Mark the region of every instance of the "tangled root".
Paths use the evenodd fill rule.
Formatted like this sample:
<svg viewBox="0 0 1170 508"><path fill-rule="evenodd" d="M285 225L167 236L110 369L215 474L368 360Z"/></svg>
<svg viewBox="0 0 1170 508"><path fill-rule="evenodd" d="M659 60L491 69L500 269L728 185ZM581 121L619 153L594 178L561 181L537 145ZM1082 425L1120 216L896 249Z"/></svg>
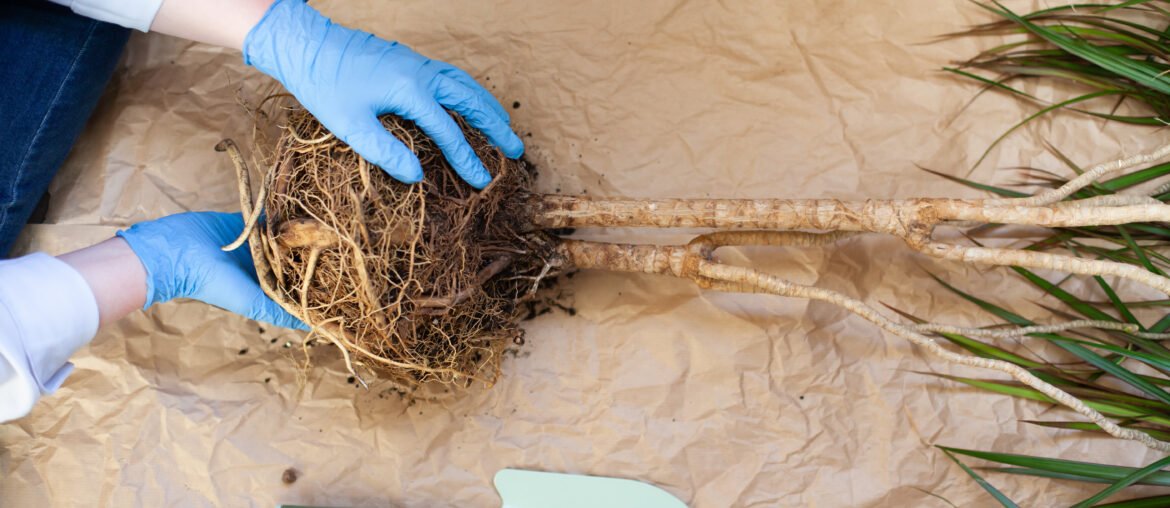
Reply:
<svg viewBox="0 0 1170 508"><path fill-rule="evenodd" d="M411 122L390 115L382 118L383 125L416 154L426 175L425 181L410 185L400 183L356 154L302 109L293 109L260 192L267 219L258 225L275 282L273 298L286 307L298 308L303 321L341 347L347 359L377 368L391 378L412 383L436 381L467 386L474 379L491 385L498 378L501 353L508 341L522 341L522 331L517 324L522 300L530 297L553 263L555 240L546 234L523 227L523 198L531 185L532 174L525 162L510 159L454 114L474 150L494 179L484 190L474 190L453 171L436 145Z"/></svg>

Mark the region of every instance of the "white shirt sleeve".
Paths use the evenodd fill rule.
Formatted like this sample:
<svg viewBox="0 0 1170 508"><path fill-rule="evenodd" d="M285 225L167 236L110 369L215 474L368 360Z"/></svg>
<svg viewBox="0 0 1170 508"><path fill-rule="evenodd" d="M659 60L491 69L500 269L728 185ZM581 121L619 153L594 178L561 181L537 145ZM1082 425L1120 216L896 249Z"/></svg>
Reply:
<svg viewBox="0 0 1170 508"><path fill-rule="evenodd" d="M74 369L67 359L96 335L99 322L97 302L87 282L78 272L66 263L44 253L35 253L20 258L0 261L0 423L27 415L40 396L52 394Z"/></svg>
<svg viewBox="0 0 1170 508"><path fill-rule="evenodd" d="M77 14L98 20L112 23L146 32L148 31L159 9L163 0L49 0L55 3L70 7Z"/></svg>

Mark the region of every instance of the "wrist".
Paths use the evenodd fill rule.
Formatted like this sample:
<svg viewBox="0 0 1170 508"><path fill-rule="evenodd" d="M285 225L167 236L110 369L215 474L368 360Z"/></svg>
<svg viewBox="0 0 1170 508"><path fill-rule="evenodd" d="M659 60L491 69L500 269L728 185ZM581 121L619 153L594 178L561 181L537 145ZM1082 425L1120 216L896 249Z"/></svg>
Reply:
<svg viewBox="0 0 1170 508"><path fill-rule="evenodd" d="M59 259L69 265L82 276L90 287L98 304L100 326L113 322L135 310L142 308L146 299L147 283L147 273L145 267L126 241L121 238L115 237L89 247L58 256Z"/></svg>
<svg viewBox="0 0 1170 508"><path fill-rule="evenodd" d="M179 231L166 231L153 220L136 224L130 228L116 232L118 240L122 240L142 270L143 297L139 304L140 308L145 309L156 303L163 303L180 296L177 293L183 285L178 280L173 260L170 259L173 253L183 250L181 245L172 245L169 238L183 234Z"/></svg>
<svg viewBox="0 0 1170 508"><path fill-rule="evenodd" d="M150 31L219 46L241 49L248 34L262 19L275 0L207 0L199 2L188 0L164 0L150 26Z"/></svg>
<svg viewBox="0 0 1170 508"><path fill-rule="evenodd" d="M241 50L244 62L273 77L286 86L284 74L299 68L305 63L306 55L312 55L330 32L331 21L303 0L269 0L270 5L258 20L247 32L242 42Z"/></svg>

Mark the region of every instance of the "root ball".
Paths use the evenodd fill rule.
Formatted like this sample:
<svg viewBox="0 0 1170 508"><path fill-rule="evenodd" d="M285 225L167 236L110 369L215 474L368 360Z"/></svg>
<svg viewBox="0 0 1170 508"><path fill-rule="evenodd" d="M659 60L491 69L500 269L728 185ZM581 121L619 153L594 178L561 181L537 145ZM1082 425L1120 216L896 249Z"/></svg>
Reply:
<svg viewBox="0 0 1170 508"><path fill-rule="evenodd" d="M425 172L425 180L413 185L402 184L367 162L331 134L303 109L292 110L264 182L266 219L260 224L265 254L273 272L277 301L298 309L308 325L345 350L347 362L376 368L389 377L413 383L431 381L467 385L474 379L490 384L497 379L502 348L522 335L516 322L526 300L553 263L554 238L525 226L524 200L533 175L525 162L507 158L481 135L456 116L469 142L494 179L485 189L477 191L457 176L435 144L411 122L394 116L382 117L383 125L416 154Z"/></svg>

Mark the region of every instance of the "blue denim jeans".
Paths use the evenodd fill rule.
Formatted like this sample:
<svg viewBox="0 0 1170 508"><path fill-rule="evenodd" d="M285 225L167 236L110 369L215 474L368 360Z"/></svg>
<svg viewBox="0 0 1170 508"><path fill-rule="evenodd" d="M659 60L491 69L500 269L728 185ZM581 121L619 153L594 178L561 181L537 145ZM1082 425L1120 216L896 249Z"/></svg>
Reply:
<svg viewBox="0 0 1170 508"><path fill-rule="evenodd" d="M91 114L122 52L129 34L128 29L75 15L67 8L42 0L2 0L0 4L0 153L0 258L6 257L17 235L28 220Z"/></svg>

